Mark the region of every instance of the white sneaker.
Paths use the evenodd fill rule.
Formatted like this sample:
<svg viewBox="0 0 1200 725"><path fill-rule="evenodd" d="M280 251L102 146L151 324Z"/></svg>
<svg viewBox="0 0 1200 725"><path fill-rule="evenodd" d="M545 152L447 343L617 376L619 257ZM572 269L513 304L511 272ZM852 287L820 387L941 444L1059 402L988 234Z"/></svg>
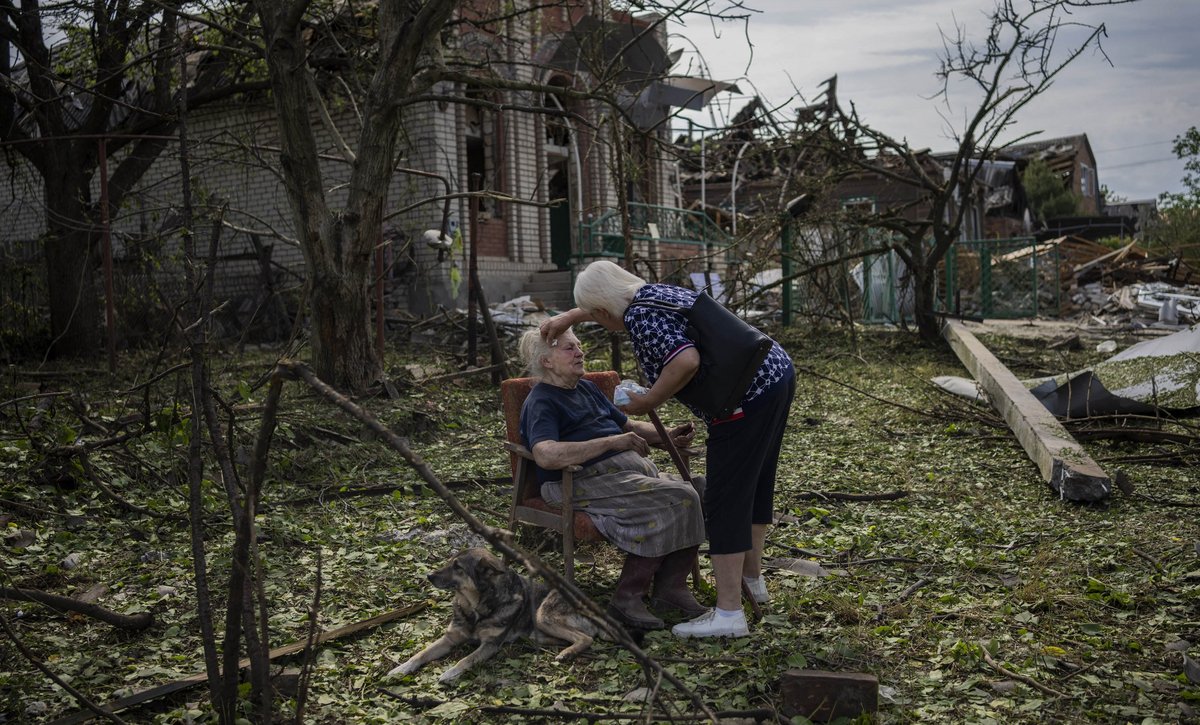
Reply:
<svg viewBox="0 0 1200 725"><path fill-rule="evenodd" d="M764 578L761 575L754 579L742 577L754 601L760 604L766 604L769 600L769 595Z"/></svg>
<svg viewBox="0 0 1200 725"><path fill-rule="evenodd" d="M727 637L744 637L749 635L748 626L743 611L738 611L736 615L731 617L719 616L715 608L694 619L675 625L672 629L672 633L681 638Z"/></svg>

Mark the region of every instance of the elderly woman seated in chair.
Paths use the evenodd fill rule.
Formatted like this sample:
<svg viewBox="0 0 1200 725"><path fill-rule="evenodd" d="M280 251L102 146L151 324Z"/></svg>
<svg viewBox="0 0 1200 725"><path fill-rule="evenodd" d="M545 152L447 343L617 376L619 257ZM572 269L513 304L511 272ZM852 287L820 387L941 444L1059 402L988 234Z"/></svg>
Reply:
<svg viewBox="0 0 1200 725"><path fill-rule="evenodd" d="M662 443L654 424L630 419L592 383L584 378L584 355L579 341L570 328L548 344L535 328L522 337L519 350L531 376L537 381L520 411L521 440L534 457L543 498L552 505L561 504L560 470L574 464L583 468L574 475L574 506L591 517L597 529L627 555L608 612L631 628L660 629L665 623L648 610L643 599L653 585L652 606L659 610L678 609L689 619L707 611L697 602L685 583L705 534L700 495L690 482L661 477L655 464L646 457L650 446ZM690 423L673 428L668 434L677 446L687 446L695 432Z"/></svg>

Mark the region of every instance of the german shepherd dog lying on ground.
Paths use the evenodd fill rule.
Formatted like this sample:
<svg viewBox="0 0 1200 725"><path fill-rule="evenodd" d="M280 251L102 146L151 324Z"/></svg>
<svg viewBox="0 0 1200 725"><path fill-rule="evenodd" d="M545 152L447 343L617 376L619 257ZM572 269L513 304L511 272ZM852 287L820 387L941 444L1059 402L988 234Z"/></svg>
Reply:
<svg viewBox="0 0 1200 725"><path fill-rule="evenodd" d="M503 644L526 636L541 644L565 641L570 644L555 657L558 662L575 656L590 646L599 629L593 622L580 614L556 591L541 583L519 575L486 549L472 547L455 555L446 566L429 574L428 579L434 586L454 592L452 619L445 634L405 662L390 671L387 676L411 674L428 663L446 656L457 646L466 642L478 642L478 647L438 677L441 683L452 682L470 668L494 656Z"/></svg>

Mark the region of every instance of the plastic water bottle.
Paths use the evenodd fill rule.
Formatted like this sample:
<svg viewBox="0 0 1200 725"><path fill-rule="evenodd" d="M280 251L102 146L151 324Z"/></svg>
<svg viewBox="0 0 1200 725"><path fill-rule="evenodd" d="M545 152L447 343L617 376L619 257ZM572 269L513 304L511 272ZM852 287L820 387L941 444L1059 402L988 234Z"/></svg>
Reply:
<svg viewBox="0 0 1200 725"><path fill-rule="evenodd" d="M614 404L619 407L627 405L631 402L629 395L630 392L641 395L647 394L649 390L632 380L627 379L620 382L617 386L614 392Z"/></svg>

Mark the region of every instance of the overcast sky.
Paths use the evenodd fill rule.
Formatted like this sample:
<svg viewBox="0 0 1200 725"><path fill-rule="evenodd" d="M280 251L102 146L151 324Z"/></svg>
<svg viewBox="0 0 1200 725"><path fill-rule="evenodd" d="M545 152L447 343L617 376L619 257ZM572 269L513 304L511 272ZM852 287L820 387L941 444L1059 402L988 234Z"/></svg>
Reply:
<svg viewBox="0 0 1200 725"><path fill-rule="evenodd" d="M808 102L820 95L820 82L837 73L839 102L846 110L852 102L866 122L896 137L906 137L914 148L953 149L948 122L961 130L970 99L964 91L951 96L952 107L931 96L940 88L934 75L942 48L941 30L951 33L956 24L965 27L968 38L983 39L994 0L745 0L745 4L759 11L747 23L716 26L700 19L672 29L671 48L685 51L675 71L738 82L745 95L722 94L703 112L689 113L697 122L722 124L756 92L777 105L797 92ZM1111 64L1092 50L1074 60L1044 96L1020 112L1011 136L1040 131L1043 139L1086 133L1096 156L1100 183L1125 199L1146 199L1181 189L1182 163L1172 154L1172 140L1200 121L1200 0L1139 0L1127 5L1076 10L1069 20L1107 27L1102 44ZM1066 31L1057 39L1060 50L1079 42L1078 32ZM704 59L699 67L692 42ZM1018 9L1026 7L1028 0L1015 0Z"/></svg>

